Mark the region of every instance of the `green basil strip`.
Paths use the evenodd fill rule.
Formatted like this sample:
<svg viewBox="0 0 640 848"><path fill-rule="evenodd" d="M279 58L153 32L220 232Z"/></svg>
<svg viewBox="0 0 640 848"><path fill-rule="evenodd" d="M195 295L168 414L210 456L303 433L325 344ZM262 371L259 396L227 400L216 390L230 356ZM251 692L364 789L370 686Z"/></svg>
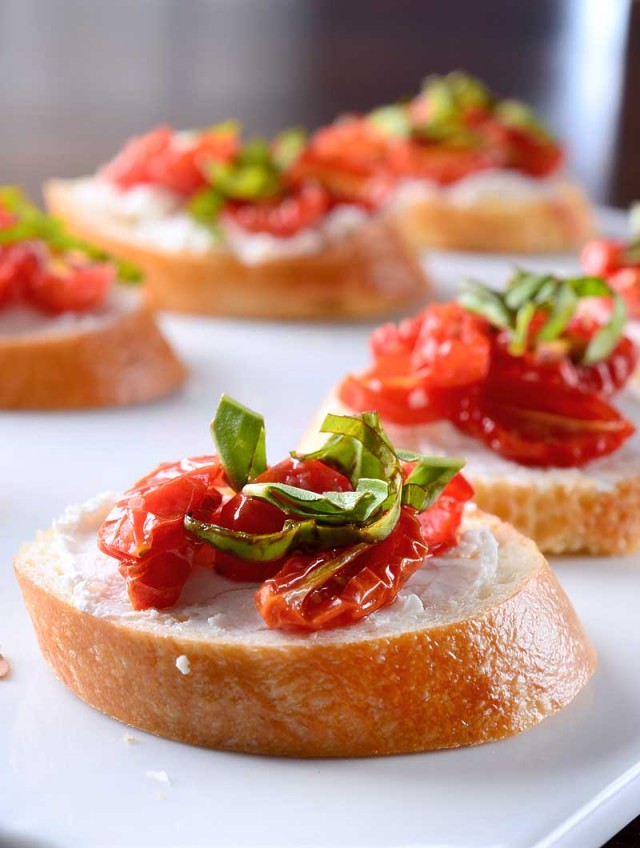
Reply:
<svg viewBox="0 0 640 848"><path fill-rule="evenodd" d="M266 470L266 453L264 420L262 416L245 407L228 396L223 394L218 405L211 427L211 432L217 451L228 481L235 491L240 491L246 483Z"/></svg>
<svg viewBox="0 0 640 848"><path fill-rule="evenodd" d="M460 304L469 311L484 317L495 327L503 329L510 328L512 324L512 317L501 296L473 280L469 280L464 283L465 288L459 297Z"/></svg>
<svg viewBox="0 0 640 848"><path fill-rule="evenodd" d="M361 476L360 472L362 451L360 443L352 438L339 435L333 435L318 449L311 453L304 454L301 458L318 460L339 471L349 478L354 488ZM299 457L298 452L294 451L290 453L294 457Z"/></svg>
<svg viewBox="0 0 640 848"><path fill-rule="evenodd" d="M622 336L627 319L627 309L624 301L618 293L613 293L613 306L611 320L599 330L591 339L586 349L582 360L583 364L592 364L608 357L619 341Z"/></svg>
<svg viewBox="0 0 640 848"><path fill-rule="evenodd" d="M515 356L523 355L526 351L529 339L529 328L532 320L536 312L536 305L533 301L529 301L521 306L516 313L515 326L512 332L511 338L508 349L511 354Z"/></svg>
<svg viewBox="0 0 640 848"><path fill-rule="evenodd" d="M224 205L225 200L223 195L219 191L214 188L204 188L195 194L187 203L187 209L190 215L197 221L204 226L210 228L215 225Z"/></svg>
<svg viewBox="0 0 640 848"><path fill-rule="evenodd" d="M282 558L295 549L312 551L333 549L364 542L368 544L379 539L369 539L358 526L351 524L336 526L318 526L313 519L298 522L290 520L285 522L282 530L271 534L252 534L208 523L186 516L184 522L185 529L214 548L247 561L256 562L268 562Z"/></svg>
<svg viewBox="0 0 640 848"><path fill-rule="evenodd" d="M407 107L403 104L393 104L395 105L384 106L370 112L367 118L368 122L384 134L396 138L408 138L411 133L411 121Z"/></svg>
<svg viewBox="0 0 640 848"><path fill-rule="evenodd" d="M271 147L271 154L274 163L278 170L282 172L288 169L299 156L304 149L307 139L307 133L301 128L290 128L282 131L274 138Z"/></svg>
<svg viewBox="0 0 640 848"><path fill-rule="evenodd" d="M365 523L377 512L388 497L388 485L384 480L360 478L356 490L345 492L328 492L320 494L289 485L278 483L262 483L246 485L242 490L243 494L272 504L287 514L305 518L312 518L324 524Z"/></svg>
<svg viewBox="0 0 640 848"><path fill-rule="evenodd" d="M457 457L427 457L408 451L398 451L399 457L406 462L418 462L404 482L402 493L402 505L408 505L421 512L427 509L435 503L445 487L465 465L465 459Z"/></svg>
<svg viewBox="0 0 640 848"><path fill-rule="evenodd" d="M578 298L572 286L569 282L564 282L558 288L555 300L552 304L550 313L545 324L537 336L537 341L544 342L550 342L558 338L565 330L575 312L578 302Z"/></svg>
<svg viewBox="0 0 640 848"><path fill-rule="evenodd" d="M517 310L534 298L538 303L540 290L544 288L546 283L553 282L553 279L550 275L542 276L521 270L518 270L516 274L509 284L504 296L504 304L511 310ZM554 283L552 291L556 288Z"/></svg>

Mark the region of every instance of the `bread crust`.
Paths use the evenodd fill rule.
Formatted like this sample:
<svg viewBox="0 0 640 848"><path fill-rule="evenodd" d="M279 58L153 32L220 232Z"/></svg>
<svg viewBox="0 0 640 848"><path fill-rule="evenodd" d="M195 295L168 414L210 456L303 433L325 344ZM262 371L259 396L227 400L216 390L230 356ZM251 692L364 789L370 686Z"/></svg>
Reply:
<svg viewBox="0 0 640 848"><path fill-rule="evenodd" d="M349 757L421 751L487 742L519 733L566 705L585 684L595 668L595 654L567 598L542 555L510 526L479 513L472 521L490 526L501 546L501 556L527 558L527 568L508 597L497 603L482 602L474 616L443 625L384 637L364 637L356 641L299 639L276 644L235 642L153 632L83 612L52 591L38 572L38 562L51 537L25 547L15 560L16 573L44 655L59 679L82 699L108 715L152 733L193 744L228 750L301 757ZM187 655L191 672L183 676L176 667L176 658Z"/></svg>
<svg viewBox="0 0 640 848"><path fill-rule="evenodd" d="M128 405L152 400L173 391L184 382L186 371L160 332L149 310L141 305L135 308L116 312L97 321L95 326L66 332L42 332L0 337L0 409L62 409Z"/></svg>
<svg viewBox="0 0 640 848"><path fill-rule="evenodd" d="M49 209L64 220L72 231L109 251L133 261L145 271L147 303L154 308L194 314L265 319L364 319L421 303L427 294L428 284L415 252L394 221L386 217L375 217L342 240L317 253L275 259L254 265L243 264L228 251L222 249L203 254L164 251L135 243L118 221L96 214L90 216L74 201L73 182L54 180L45 184L44 193Z"/></svg>
<svg viewBox="0 0 640 848"><path fill-rule="evenodd" d="M580 247L594 234L595 224L592 206L580 186L566 182L551 196L518 201L487 199L464 205L453 204L444 197L424 198L409 202L396 211L397 221L409 239L419 248L428 247L451 250L484 252L540 253L572 250Z"/></svg>

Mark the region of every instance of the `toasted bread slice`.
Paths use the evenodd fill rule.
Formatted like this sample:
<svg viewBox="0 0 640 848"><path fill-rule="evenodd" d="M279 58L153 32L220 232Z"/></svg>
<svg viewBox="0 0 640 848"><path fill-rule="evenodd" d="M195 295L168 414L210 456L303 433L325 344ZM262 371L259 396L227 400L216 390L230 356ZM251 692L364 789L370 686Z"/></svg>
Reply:
<svg viewBox="0 0 640 848"><path fill-rule="evenodd" d="M511 527L471 508L464 519L460 543L445 558L429 560L407 583L392 605L349 627L300 636L267 629L254 605L255 584L235 584L208 570L192 577L180 606L168 611L132 612L115 561L97 551L96 534L114 499L106 496L75 509L19 552L14 567L44 655L61 681L86 702L117 719L159 735L213 748L291 756L362 756L431 750L492 741L521 732L568 704L595 670L595 654L568 600L539 550Z"/></svg>
<svg viewBox="0 0 640 848"><path fill-rule="evenodd" d="M158 328L152 315L134 292L113 292L107 304L96 312L80 316L41 318L23 328L19 327L21 315L5 315L4 320L14 322L10 332L0 333L0 409L62 409L128 405L152 400L175 390L185 380L186 372Z"/></svg>
<svg viewBox="0 0 640 848"><path fill-rule="evenodd" d="M173 250L142 242L129 222L82 202L82 193L74 189L81 182L53 180L44 187L45 197L50 211L61 217L73 232L118 255L134 261L145 272L147 301L153 308L207 315L268 319L363 319L407 307L424 299L428 289L426 279L414 251L393 221L385 217L372 217L360 227L322 250L261 261L257 264L245 264L226 248L215 246L205 251Z"/></svg>
<svg viewBox="0 0 640 848"><path fill-rule="evenodd" d="M476 502L480 508L510 523L521 533L534 540L545 554L583 553L604 555L627 554L640 549L640 434L636 433L619 451L581 468L563 469L528 468L501 458L477 441L457 431L449 422L412 426L402 426L382 420L385 430L396 447L428 453L466 456L465 476L474 487ZM328 412L354 414L336 395L332 394L322 407L299 446L302 451L310 451L319 446L318 426ZM640 419L640 383L633 381L617 404L632 421Z"/></svg>
<svg viewBox="0 0 640 848"><path fill-rule="evenodd" d="M397 205L396 220L408 237L416 246L465 251L521 253L538 253L568 251L581 247L594 233L594 214L588 198L579 186L568 182L559 184L552 193L534 197L485 197L462 204L453 202L445 194L422 197Z"/></svg>

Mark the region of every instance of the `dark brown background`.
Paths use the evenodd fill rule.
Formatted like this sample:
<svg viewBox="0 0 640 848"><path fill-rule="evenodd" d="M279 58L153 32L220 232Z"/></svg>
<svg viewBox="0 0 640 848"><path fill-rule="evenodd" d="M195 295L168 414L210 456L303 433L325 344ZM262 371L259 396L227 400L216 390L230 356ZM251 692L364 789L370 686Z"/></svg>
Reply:
<svg viewBox="0 0 640 848"><path fill-rule="evenodd" d="M571 148L573 168L597 201L624 206L640 194L640 4L625 0L401 0L0 0L0 182L22 183L35 193L48 175L71 176L89 172L112 155L126 136L165 121L180 127L203 126L230 116L241 118L251 132L269 133L289 124L315 126L344 111L366 109L415 90L424 74L462 68L483 77L499 94L527 98ZM640 846L639 819L609 844L618 848Z"/></svg>

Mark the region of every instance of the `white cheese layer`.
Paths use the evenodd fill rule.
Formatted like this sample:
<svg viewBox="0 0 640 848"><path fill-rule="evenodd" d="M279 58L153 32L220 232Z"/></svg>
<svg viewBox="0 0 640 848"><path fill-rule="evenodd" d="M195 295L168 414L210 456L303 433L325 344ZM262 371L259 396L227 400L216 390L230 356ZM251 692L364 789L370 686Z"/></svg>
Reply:
<svg viewBox="0 0 640 848"><path fill-rule="evenodd" d="M233 641L284 644L299 639L319 641L335 639L332 630L302 637L275 630L269 630L255 608L254 597L256 584L232 582L211 570L197 569L185 588L180 604L165 613L153 610L137 612L133 610L127 597L125 582L118 572L118 562L98 551L96 539L98 529L114 502L113 494L105 494L81 506L71 507L54 525L56 580L59 590L77 608L93 615L144 627L167 626L181 633ZM426 560L422 568L412 576L393 603L354 625L339 630L343 641L356 640L369 635L382 636L424 628L445 612L453 613L469 604L471 600L484 598L495 579L498 565L498 542L487 528L472 528L462 532L459 544L444 557Z"/></svg>
<svg viewBox="0 0 640 848"><path fill-rule="evenodd" d="M222 249L228 250L246 265L256 265L276 259L312 254L324 249L327 245L341 241L362 225L368 216L364 210L348 205L338 207L330 213L315 227L304 229L290 237L282 238L266 234L249 233L231 222L220 222L225 238L223 243L216 241L210 232L191 217L184 209L182 198L164 189L148 185L138 186L122 191L105 180L96 177L78 180L69 184L74 203L92 217L99 215L105 216L119 228L119 235L137 244L150 246L169 253L187 252L204 254Z"/></svg>
<svg viewBox="0 0 640 848"><path fill-rule="evenodd" d="M133 311L139 304L139 296L135 289L117 285L112 287L104 303L96 309L84 312L66 312L59 315L51 315L31 306L22 304L7 306L0 309L0 340L5 337L54 336L93 331L124 312Z"/></svg>
<svg viewBox="0 0 640 848"><path fill-rule="evenodd" d="M468 175L449 185L443 186L434 181L426 179L408 179L402 182L395 192L391 202L395 208L402 208L420 201L436 199L447 202L454 206L464 207L497 200L503 203L511 203L515 204L555 196L566 183L566 177L562 175L554 175L542 178L537 178L512 170L491 169Z"/></svg>
<svg viewBox="0 0 640 848"><path fill-rule="evenodd" d="M419 452L428 455L452 455L466 458L464 473L472 483L476 479L482 478L485 482L491 478L507 480L513 485L532 487L540 490L561 485L572 489L576 487L610 491L623 480L640 475L640 436L637 432L628 439L619 450L610 455L596 460L580 468L530 468L505 459L487 448L478 440L462 433L447 420L413 426L398 425L383 421L385 430L395 447ZM640 424L640 385L635 381L613 399L614 406L631 421ZM335 398L328 403L326 411L341 414L354 414L352 410Z"/></svg>

